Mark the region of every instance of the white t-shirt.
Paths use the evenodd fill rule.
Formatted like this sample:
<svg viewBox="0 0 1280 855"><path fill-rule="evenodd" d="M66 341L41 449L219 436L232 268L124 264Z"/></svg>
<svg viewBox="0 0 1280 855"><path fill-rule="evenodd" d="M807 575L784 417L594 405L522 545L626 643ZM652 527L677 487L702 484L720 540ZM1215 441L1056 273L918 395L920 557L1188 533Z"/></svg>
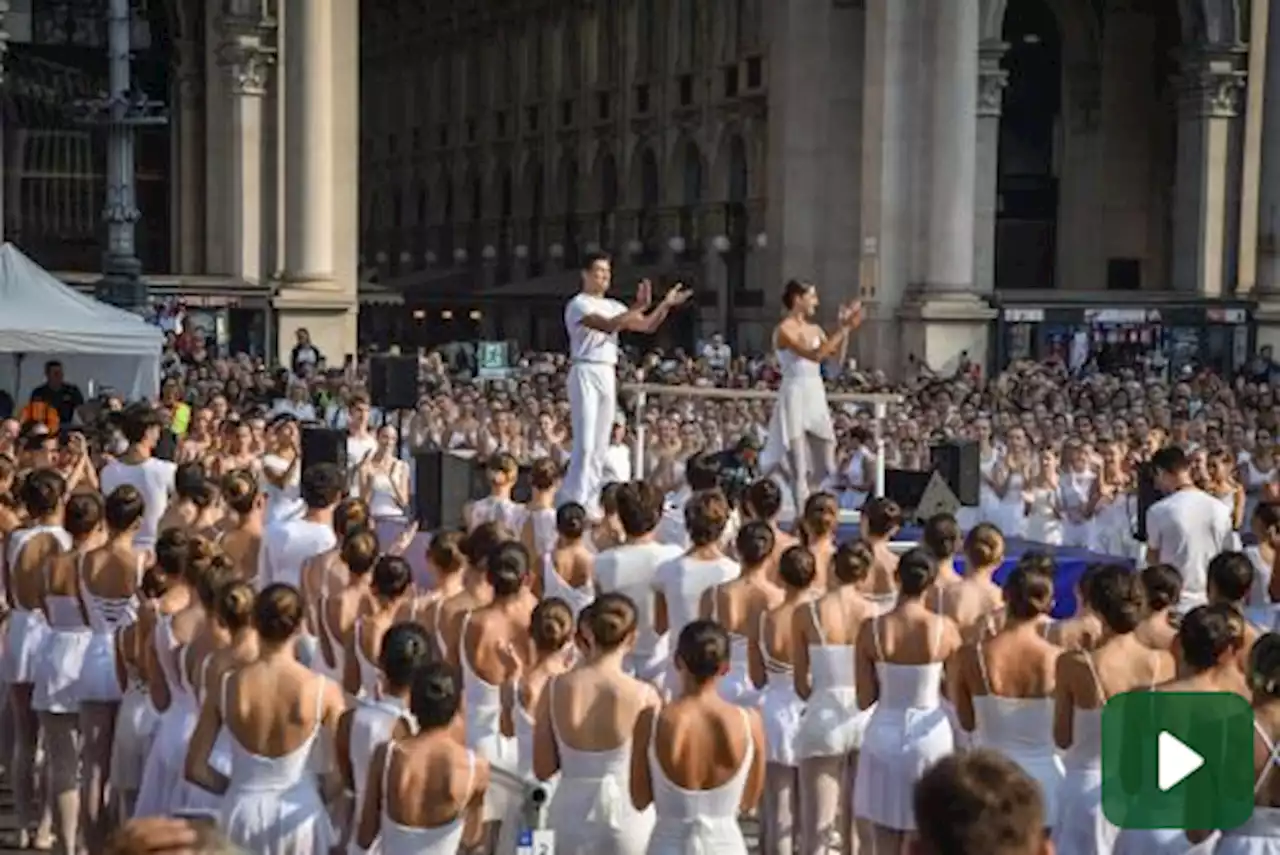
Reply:
<svg viewBox="0 0 1280 855"><path fill-rule="evenodd" d="M349 434L346 438L346 449L349 484L349 493L354 497L359 497L359 486L356 480L356 475L359 466L367 454L373 453L377 447L377 437L371 433L361 437L356 437Z"/></svg>
<svg viewBox="0 0 1280 855"><path fill-rule="evenodd" d="M613 444L606 450L603 469L603 477L604 483L616 482L621 483L630 481L632 473L631 450L628 446Z"/></svg>
<svg viewBox="0 0 1280 855"><path fill-rule="evenodd" d="M738 563L724 556L711 560L694 558L689 555L681 555L660 565L655 574L654 590L663 595L667 607L668 629L671 638L676 639L685 626L697 619L702 596L706 590L736 578L740 575L740 567Z"/></svg>
<svg viewBox="0 0 1280 855"><path fill-rule="evenodd" d="M300 493L300 481L301 465L292 468L292 474L283 488L277 486L269 480L263 479L263 491L267 497L267 507L266 518L269 523L298 516L305 511L305 505L302 501ZM276 477L281 477L290 471L290 462L274 454L267 454L262 457L262 468Z"/></svg>
<svg viewBox="0 0 1280 855"><path fill-rule="evenodd" d="M143 549L152 547L156 541L158 524L166 511L170 497L175 491L176 464L155 458L150 458L140 463L131 464L116 460L109 462L100 473L100 484L102 495L107 496L118 487L127 484L137 489L143 497L145 508L141 525L135 537L135 545Z"/></svg>
<svg viewBox="0 0 1280 855"><path fill-rule="evenodd" d="M612 319L626 312L627 308L623 303L610 298L579 293L567 303L564 316L565 324L570 344L569 353L571 361L616 365L618 361L618 334L603 333L589 328L582 324L583 319L590 316Z"/></svg>
<svg viewBox="0 0 1280 855"><path fill-rule="evenodd" d="M1211 560L1221 552L1230 548L1233 527L1231 511L1218 499L1198 489L1188 488L1176 492L1158 501L1148 509L1146 521L1149 548L1156 551L1160 562L1170 564L1182 574L1183 586L1179 609L1184 611L1207 602L1207 569Z"/></svg>
<svg viewBox="0 0 1280 855"><path fill-rule="evenodd" d="M595 580L597 589L602 593L615 592L625 594L635 603L637 614L637 635L633 654L636 664L637 677L648 679L661 674L667 658L668 645L666 635L660 636L654 630L654 587L658 566L679 556L683 551L680 547L653 542L633 544L624 544L597 554L595 566Z"/></svg>
<svg viewBox="0 0 1280 855"><path fill-rule="evenodd" d="M306 561L336 547L337 541L332 526L303 519L291 519L277 522L267 527L263 537L259 555L258 577L257 581L259 590L272 583L285 583L300 588L302 567Z"/></svg>

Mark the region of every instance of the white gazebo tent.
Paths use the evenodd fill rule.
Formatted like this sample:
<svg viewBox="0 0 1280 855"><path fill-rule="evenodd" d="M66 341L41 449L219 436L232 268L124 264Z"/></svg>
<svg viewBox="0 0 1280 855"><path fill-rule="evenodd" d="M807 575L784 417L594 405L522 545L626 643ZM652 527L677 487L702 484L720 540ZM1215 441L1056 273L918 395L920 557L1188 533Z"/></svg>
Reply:
<svg viewBox="0 0 1280 855"><path fill-rule="evenodd" d="M136 315L78 293L36 264L11 243L0 245L0 388L9 391L20 406L27 401L32 390L44 382L43 369L45 362L56 359L64 365L66 381L78 385L87 397L91 388L110 387L127 399L153 398L157 394L160 380L160 361L164 338L162 332Z"/></svg>

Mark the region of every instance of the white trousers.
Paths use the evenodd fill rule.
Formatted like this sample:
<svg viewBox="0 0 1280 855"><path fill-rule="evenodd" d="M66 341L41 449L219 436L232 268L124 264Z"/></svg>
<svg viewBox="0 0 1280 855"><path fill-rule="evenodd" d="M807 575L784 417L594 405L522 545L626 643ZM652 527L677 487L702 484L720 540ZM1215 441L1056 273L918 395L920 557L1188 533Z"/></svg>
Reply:
<svg viewBox="0 0 1280 855"><path fill-rule="evenodd" d="M572 452L561 492L561 502L577 502L593 513L598 511L599 494L603 484L603 474L617 407L617 382L616 365L578 362L572 365L567 378L572 430Z"/></svg>

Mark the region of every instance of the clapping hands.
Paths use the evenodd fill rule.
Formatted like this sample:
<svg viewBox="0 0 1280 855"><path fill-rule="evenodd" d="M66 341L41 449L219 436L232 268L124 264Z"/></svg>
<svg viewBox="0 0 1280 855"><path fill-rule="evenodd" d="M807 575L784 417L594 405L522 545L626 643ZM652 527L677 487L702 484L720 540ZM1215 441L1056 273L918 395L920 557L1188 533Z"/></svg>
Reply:
<svg viewBox="0 0 1280 855"><path fill-rule="evenodd" d="M663 299L663 304L669 308L673 308L681 305L688 301L692 295L692 291L681 283L676 283L666 294Z"/></svg>
<svg viewBox="0 0 1280 855"><path fill-rule="evenodd" d="M842 305L838 313L838 321L841 326L849 329L853 329L857 327L862 323L863 317L863 305L860 300Z"/></svg>
<svg viewBox="0 0 1280 855"><path fill-rule="evenodd" d="M632 309L643 311L648 309L652 303L652 285L649 279L644 279L639 283L636 297L632 305Z"/></svg>

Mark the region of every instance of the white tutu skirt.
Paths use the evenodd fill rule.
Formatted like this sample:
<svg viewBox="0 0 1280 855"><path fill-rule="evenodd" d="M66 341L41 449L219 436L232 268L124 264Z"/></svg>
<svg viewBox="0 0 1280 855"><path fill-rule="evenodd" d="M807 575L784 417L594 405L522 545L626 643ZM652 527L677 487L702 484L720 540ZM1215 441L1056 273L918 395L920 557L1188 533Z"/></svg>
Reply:
<svg viewBox="0 0 1280 855"><path fill-rule="evenodd" d="M1057 814L1053 824L1052 839L1057 855L1093 855L1112 852L1119 830L1104 817L1101 807L1101 770L1096 765L1082 768L1068 768L1059 791Z"/></svg>
<svg viewBox="0 0 1280 855"><path fill-rule="evenodd" d="M113 636L109 634L92 633L86 646L80 680L77 691L82 701L105 703L120 702L123 698L117 675L115 645Z"/></svg>
<svg viewBox="0 0 1280 855"><path fill-rule="evenodd" d="M45 633L45 641L34 662L32 708L38 711L59 714L78 713L80 704L77 690L84 664L84 656L92 635L87 632L51 630Z"/></svg>
<svg viewBox="0 0 1280 855"><path fill-rule="evenodd" d="M796 737L796 753L799 758L845 756L861 747L865 731L874 707L864 711L858 709L856 688L839 686L814 692L805 707Z"/></svg>
<svg viewBox="0 0 1280 855"><path fill-rule="evenodd" d="M765 473L779 467L789 472L791 466L790 452L801 443L814 439L828 443L834 448L835 434L823 380L816 370L811 374L807 373L784 377L777 392L769 426L766 444L760 455L759 467ZM809 460L808 464L819 480L828 474L827 469L835 461Z"/></svg>
<svg viewBox="0 0 1280 855"><path fill-rule="evenodd" d="M337 837L314 778L284 790L249 788L229 790L224 797L220 827L230 841L253 855L328 855L337 842Z"/></svg>
<svg viewBox="0 0 1280 855"><path fill-rule="evenodd" d="M1280 808L1255 807L1251 818L1242 826L1222 833L1215 849L1211 850L1215 855L1280 855ZM1200 855L1201 850L1197 849L1195 855Z"/></svg>
<svg viewBox="0 0 1280 855"><path fill-rule="evenodd" d="M160 718L144 685L134 684L123 696L117 715L111 759L111 782L113 786L124 790L137 791L141 786L144 768Z"/></svg>
<svg viewBox="0 0 1280 855"><path fill-rule="evenodd" d="M186 750L196 723L198 713L188 695L180 695L169 708L162 713L145 763L134 814L135 818L171 815L174 810L185 808L185 766Z"/></svg>
<svg viewBox="0 0 1280 855"><path fill-rule="evenodd" d="M36 666L44 642L49 630L46 621L40 613L23 610L15 610L9 614L6 634L4 672L6 681L11 684L21 684L34 683Z"/></svg>
<svg viewBox="0 0 1280 855"><path fill-rule="evenodd" d="M563 775L549 803L547 814L548 826L556 831L555 855L645 855L656 820L655 808L651 805L643 812L637 812L632 804L627 781L615 775L595 779L568 778Z"/></svg>
<svg viewBox="0 0 1280 855"><path fill-rule="evenodd" d="M945 712L940 706L930 709L889 709L879 704L868 722L859 756L854 789L854 816L889 829L913 832L916 827L913 804L913 792L916 783L926 770L939 760L953 753L955 746L953 729Z"/></svg>
<svg viewBox="0 0 1280 855"><path fill-rule="evenodd" d="M760 693L760 707L763 719L766 743L766 756L769 763L791 766L798 766L797 737L806 703L795 693L793 680L790 674L771 674L768 682Z"/></svg>

